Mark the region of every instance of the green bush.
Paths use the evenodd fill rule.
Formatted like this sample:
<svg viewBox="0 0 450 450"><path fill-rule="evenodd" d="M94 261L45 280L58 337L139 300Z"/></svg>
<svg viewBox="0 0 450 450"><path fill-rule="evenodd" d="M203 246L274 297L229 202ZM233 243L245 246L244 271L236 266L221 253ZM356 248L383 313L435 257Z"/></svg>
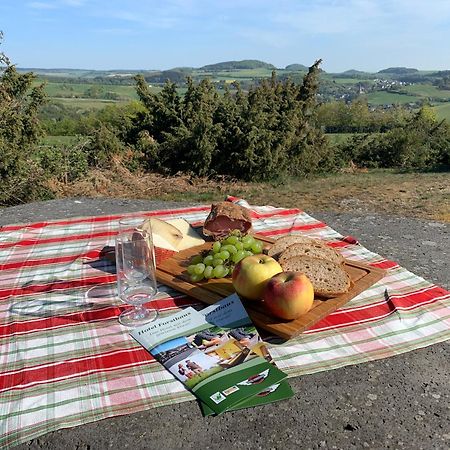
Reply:
<svg viewBox="0 0 450 450"><path fill-rule="evenodd" d="M35 161L42 171L46 178L54 178L66 183L74 181L78 179L87 173L89 167L88 154L86 148L87 141L85 141L71 147L63 146L44 146L39 148L34 156Z"/></svg>
<svg viewBox="0 0 450 450"><path fill-rule="evenodd" d="M43 172L32 159L42 132L37 116L39 108L45 101L43 86L31 87L35 78L32 73L19 74L6 56L0 52L0 205L10 205L36 199L36 196L48 195L44 186L45 178ZM0 42L3 37L0 32Z"/></svg>
<svg viewBox="0 0 450 450"><path fill-rule="evenodd" d="M127 143L140 149L147 160L145 164L147 168L174 174L180 171L202 176L217 174L229 175L247 180L266 180L291 175L303 175L326 170L332 166L333 154L317 124L316 115L316 95L318 87L319 61L311 67L301 84L296 84L288 79L283 82L277 80L274 73L270 80L264 80L245 93L237 84L233 95L227 88L224 95L220 96L211 81L204 80L197 84L187 78L187 93L182 97L177 93L175 84L168 82L160 94L152 94L143 77L137 77L137 91L144 110L138 113L127 135Z"/></svg>
<svg viewBox="0 0 450 450"><path fill-rule="evenodd" d="M450 127L446 121L437 121L430 107L424 106L406 122L404 126L394 128L385 133L379 134L355 136L340 146L337 152L341 161L345 164L351 161L362 167L372 167L427 170L441 168L448 168L450 164Z"/></svg>

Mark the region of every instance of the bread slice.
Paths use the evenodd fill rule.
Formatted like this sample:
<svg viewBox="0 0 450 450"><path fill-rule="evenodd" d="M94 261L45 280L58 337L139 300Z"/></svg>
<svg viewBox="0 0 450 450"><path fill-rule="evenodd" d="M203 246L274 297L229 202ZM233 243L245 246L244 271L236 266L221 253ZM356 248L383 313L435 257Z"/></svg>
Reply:
<svg viewBox="0 0 450 450"><path fill-rule="evenodd" d="M337 264L344 264L344 259L341 254L332 248L328 246L317 243L295 243L286 248L280 255L278 259L280 263L285 260L295 256L309 256L328 260L336 263Z"/></svg>
<svg viewBox="0 0 450 450"><path fill-rule="evenodd" d="M283 251L291 245L297 243L314 244L325 245L320 241L304 236L300 234L289 234L291 235L284 236L276 240L272 246L268 251L268 255L276 259L277 259Z"/></svg>
<svg viewBox="0 0 450 450"><path fill-rule="evenodd" d="M334 297L348 292L351 285L350 277L344 269L344 266L327 260L306 256L295 256L279 262L284 271L302 272L309 278L313 285L315 294L324 297Z"/></svg>

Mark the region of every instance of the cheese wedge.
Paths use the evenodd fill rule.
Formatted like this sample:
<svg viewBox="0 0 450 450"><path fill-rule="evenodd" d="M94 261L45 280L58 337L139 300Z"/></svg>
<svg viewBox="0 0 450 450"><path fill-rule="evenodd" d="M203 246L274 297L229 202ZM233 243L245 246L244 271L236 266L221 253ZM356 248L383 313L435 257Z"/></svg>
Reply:
<svg viewBox="0 0 450 450"><path fill-rule="evenodd" d="M142 226L142 228L147 230L151 228L152 232L154 246L164 249L175 251L177 252L194 246L202 245L205 241L199 235L190 225L188 222L183 219L176 219L165 221L153 217L146 220Z"/></svg>
<svg viewBox="0 0 450 450"><path fill-rule="evenodd" d="M177 244L177 248L179 251L196 246L204 244L205 242L190 224L186 220L182 219L173 219L166 222L177 228L182 233L183 237L181 241Z"/></svg>
<svg viewBox="0 0 450 450"><path fill-rule="evenodd" d="M150 231L152 232L154 245L159 247L164 248L171 250L178 251L178 246L181 242L183 238L183 233L179 229L172 225L167 222L157 218L152 217L144 221L144 222L141 226L143 230Z"/></svg>

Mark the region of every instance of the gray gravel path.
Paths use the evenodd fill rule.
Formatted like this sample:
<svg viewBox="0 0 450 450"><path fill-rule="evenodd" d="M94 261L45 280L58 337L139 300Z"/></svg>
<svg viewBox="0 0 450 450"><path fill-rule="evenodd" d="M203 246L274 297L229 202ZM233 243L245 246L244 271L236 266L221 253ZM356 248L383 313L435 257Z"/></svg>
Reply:
<svg viewBox="0 0 450 450"><path fill-rule="evenodd" d="M17 447L17 449L103 449L112 448L157 449L161 448L176 449L202 448L207 449L315 449L319 448L342 449L361 448L384 449L450 449L450 414L449 410L450 386L448 375L450 371L450 347L448 342L387 359L292 379L291 384L296 394L292 400L249 410L229 413L217 418L203 418L196 404L192 402L105 420L70 429L57 431ZM398 262L415 273L446 288L450 289L450 225L429 221L379 215L343 214L320 212L309 212L315 217L324 221L341 233L354 235L368 248ZM168 207L168 203L148 201L81 198L35 203L0 210L0 225L86 215L96 215L156 209Z"/></svg>

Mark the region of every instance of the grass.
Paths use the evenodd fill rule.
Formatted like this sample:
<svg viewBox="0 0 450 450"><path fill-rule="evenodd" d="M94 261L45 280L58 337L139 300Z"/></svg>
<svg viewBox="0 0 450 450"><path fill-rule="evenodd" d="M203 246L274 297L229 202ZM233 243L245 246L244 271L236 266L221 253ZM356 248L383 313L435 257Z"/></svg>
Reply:
<svg viewBox="0 0 450 450"><path fill-rule="evenodd" d="M383 91L370 92L372 93L367 94L367 99L369 104L375 105L396 104L401 104L414 103L420 100L420 96L405 95Z"/></svg>
<svg viewBox="0 0 450 450"><path fill-rule="evenodd" d="M418 96L426 98L431 98L448 99L450 102L450 90L441 90L436 87L429 84L416 84L402 88L407 92L412 95Z"/></svg>
<svg viewBox="0 0 450 450"><path fill-rule="evenodd" d="M48 146L72 146L76 144L80 141L80 137L76 136L55 136L47 135L41 139L41 145ZM87 139L84 137L82 137L82 139Z"/></svg>
<svg viewBox="0 0 450 450"><path fill-rule="evenodd" d="M196 375L190 379L186 380L185 385L189 388L191 389L203 380L213 375L222 371L224 370L219 366L215 366Z"/></svg>
<svg viewBox="0 0 450 450"><path fill-rule="evenodd" d="M354 135L354 133L327 133L326 135L327 137L330 141L332 145L337 145L342 143L349 139L350 137Z"/></svg>
<svg viewBox="0 0 450 450"><path fill-rule="evenodd" d="M446 103L440 104L433 107L433 109L436 113L437 116L439 120L445 119L450 122L450 101Z"/></svg>
<svg viewBox="0 0 450 450"><path fill-rule="evenodd" d="M191 178L187 176L165 177L155 174L132 174L121 166L115 170L107 171L93 171L84 179L69 185L55 185L58 198L78 196L97 197L129 198L206 203L224 199L227 194L245 198L252 204L301 208L307 212L325 211L367 213L377 213L424 218L450 222L450 173L401 173L391 170L377 170L340 173L306 179L290 179L277 183L248 183L239 181L201 178Z"/></svg>

